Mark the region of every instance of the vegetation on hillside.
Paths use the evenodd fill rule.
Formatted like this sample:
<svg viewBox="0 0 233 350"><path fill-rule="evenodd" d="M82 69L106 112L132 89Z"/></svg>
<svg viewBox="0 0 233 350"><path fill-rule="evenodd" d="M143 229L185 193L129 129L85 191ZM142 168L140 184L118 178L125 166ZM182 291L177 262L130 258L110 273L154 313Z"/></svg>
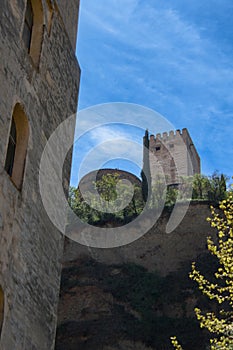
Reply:
<svg viewBox="0 0 233 350"><path fill-rule="evenodd" d="M134 184L132 189L129 185L125 184L123 180L119 179L119 174L115 173L116 174L109 174L103 175L101 179L95 182L94 186L99 196L97 196L91 192L85 193L85 197L87 200L84 199L78 187L77 189L70 187L69 203L76 215L83 221L95 225L100 225L111 222L116 222L120 224L126 223L132 220L143 210L144 204L142 197L141 189L138 185ZM128 204L122 208L122 203Z"/></svg>
<svg viewBox="0 0 233 350"><path fill-rule="evenodd" d="M228 177L222 174L215 172L211 176L207 176L199 174L195 174L194 176L185 177L181 177L180 180L179 186L169 186L167 189L164 185L164 180L158 177L157 181L153 184L151 199L152 206L158 206L165 201L165 206L169 207L174 205L177 200L180 201L190 200L190 196L192 200L208 201L214 204L218 204L219 202L227 197L227 189L226 184Z"/></svg>
<svg viewBox="0 0 233 350"><path fill-rule="evenodd" d="M97 190L98 196L94 195L91 191L85 194L85 199L78 188L71 187L69 194L69 204L77 216L83 221L93 225L103 225L107 223L114 223L118 225L122 225L131 221L139 215L146 205L144 200L145 196L145 188L137 185L133 183L133 197L131 192L132 188L119 178L119 173L107 174L93 184L95 189ZM179 187L166 187L163 180L159 178L154 184L152 190L151 197L147 204L147 208L172 208L177 201L181 201L190 200L190 185L193 189L192 194L192 200L197 200L201 201L205 200L215 204L227 197L226 185L227 177L216 172L213 175L208 177L203 175L197 174L192 177L181 178ZM122 203L128 203L126 206L122 207Z"/></svg>

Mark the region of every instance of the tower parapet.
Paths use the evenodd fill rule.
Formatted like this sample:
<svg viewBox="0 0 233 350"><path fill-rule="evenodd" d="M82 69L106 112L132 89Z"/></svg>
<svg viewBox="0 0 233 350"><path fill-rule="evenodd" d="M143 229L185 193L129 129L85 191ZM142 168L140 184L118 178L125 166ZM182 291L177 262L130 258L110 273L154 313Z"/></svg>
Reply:
<svg viewBox="0 0 233 350"><path fill-rule="evenodd" d="M168 132L163 132L161 136L161 133L157 133L155 137L152 133L152 135L150 135L150 139L152 137L156 139L160 139L164 141L168 141L180 136L184 137L188 136L190 139L190 136L188 132L187 128L183 128L182 131L179 129L175 130L172 130Z"/></svg>

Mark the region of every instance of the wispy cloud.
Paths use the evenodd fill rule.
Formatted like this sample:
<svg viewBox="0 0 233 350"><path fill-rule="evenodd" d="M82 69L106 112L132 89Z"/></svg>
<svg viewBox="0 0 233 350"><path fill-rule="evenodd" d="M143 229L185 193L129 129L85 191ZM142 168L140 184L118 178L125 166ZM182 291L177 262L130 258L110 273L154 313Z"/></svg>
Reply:
<svg viewBox="0 0 233 350"><path fill-rule="evenodd" d="M231 125L233 105L233 49L232 42L233 28L230 24L233 11L233 4L225 0L221 2L214 0L209 3L198 0L185 3L180 0L157 1L123 0L109 0L108 4L103 0L87 0L81 4L78 48L77 53L82 69L82 76L80 96L80 108L100 103L116 101L131 102L147 106L158 111L170 120L177 128L188 127L200 154L204 164L209 164L211 168L233 173L229 160L232 155L233 143L231 135ZM96 139L90 138L90 144L94 143L98 138L103 140L107 135L103 132L97 131L100 133ZM108 130L109 136L112 131Z"/></svg>

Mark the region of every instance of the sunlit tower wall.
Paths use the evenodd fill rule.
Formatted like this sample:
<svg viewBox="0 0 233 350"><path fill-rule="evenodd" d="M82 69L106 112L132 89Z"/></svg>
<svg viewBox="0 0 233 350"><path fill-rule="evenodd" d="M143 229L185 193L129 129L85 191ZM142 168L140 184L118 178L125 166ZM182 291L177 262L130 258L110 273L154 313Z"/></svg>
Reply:
<svg viewBox="0 0 233 350"><path fill-rule="evenodd" d="M64 237L53 225L44 210L39 189L39 166L42 153L48 139L58 125L76 112L79 85L80 71L75 52L79 4L79 0L2 0L1 4L0 21L0 350L19 350L24 349L47 350L54 349L61 267ZM70 157L68 157L63 169L64 177L64 186L68 188L70 172Z"/></svg>
<svg viewBox="0 0 233 350"><path fill-rule="evenodd" d="M162 134L158 133L156 136L152 135L148 136L149 146L149 162L152 186L157 181L159 176L164 176L167 185L176 185L180 183L182 177L192 176L195 174L200 173L200 158L195 147L187 129L185 127L182 131L178 130L174 131L166 132Z"/></svg>

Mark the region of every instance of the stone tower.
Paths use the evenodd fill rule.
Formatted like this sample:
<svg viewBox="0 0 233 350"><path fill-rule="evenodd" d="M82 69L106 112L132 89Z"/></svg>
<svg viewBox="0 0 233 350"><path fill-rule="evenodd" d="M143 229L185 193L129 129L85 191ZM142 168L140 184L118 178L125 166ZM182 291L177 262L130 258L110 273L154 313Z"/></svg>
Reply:
<svg viewBox="0 0 233 350"><path fill-rule="evenodd" d="M0 184L0 350L19 350L23 349L48 350L54 347L61 267L60 263L63 250L63 237L50 221L43 207L38 184L40 158L46 143L51 134L59 124L72 114L76 112L80 71L75 53L79 0L2 0L1 4L0 23ZM69 184L70 160L64 165L64 184Z"/></svg>
<svg viewBox="0 0 233 350"><path fill-rule="evenodd" d="M180 176L184 177L193 175L200 172L200 158L195 147L187 129L185 127L182 131L178 130L174 131L166 132L162 134L157 134L155 138L154 135L148 135L148 131L146 131L143 141L144 147L144 153L143 160L144 166L149 163L149 168L152 186L156 179L156 177L162 173L165 177L167 185L177 185L180 181ZM147 148L150 152L145 152Z"/></svg>

